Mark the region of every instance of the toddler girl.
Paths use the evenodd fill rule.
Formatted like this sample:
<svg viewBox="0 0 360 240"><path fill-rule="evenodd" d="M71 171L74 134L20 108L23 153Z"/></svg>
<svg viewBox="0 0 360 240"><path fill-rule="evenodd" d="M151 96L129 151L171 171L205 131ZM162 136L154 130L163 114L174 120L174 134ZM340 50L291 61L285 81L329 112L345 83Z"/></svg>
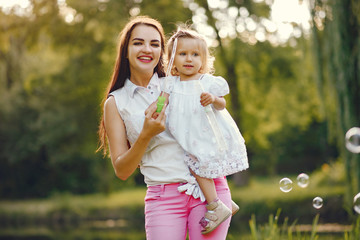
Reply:
<svg viewBox="0 0 360 240"><path fill-rule="evenodd" d="M167 114L169 129L174 137L186 152L185 161L196 178L207 202L207 212L200 222L203 228L202 233L206 234L212 231L221 223L239 209L234 202L231 210L218 199L213 179L230 175L248 168L248 160L244 140L236 124L226 109L226 100L222 97L229 93L229 87L225 79L213 76L209 74L212 68L213 59L210 55L205 39L197 33L189 29L180 29L169 39L168 48L169 59L173 56L174 63L171 70L171 76L164 78L163 94L169 102Z"/></svg>

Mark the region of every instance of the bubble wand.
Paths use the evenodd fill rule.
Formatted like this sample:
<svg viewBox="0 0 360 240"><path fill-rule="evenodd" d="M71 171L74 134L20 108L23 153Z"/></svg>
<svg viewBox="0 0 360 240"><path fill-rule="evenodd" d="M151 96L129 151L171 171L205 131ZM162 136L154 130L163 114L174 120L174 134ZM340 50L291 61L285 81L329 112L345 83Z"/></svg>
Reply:
<svg viewBox="0 0 360 240"><path fill-rule="evenodd" d="M174 60L176 51L177 43L178 39L176 37L174 40L171 56L167 70L164 82L164 86L163 89L166 89L167 83L167 79L170 74L171 74L171 70ZM160 113L165 103L166 99L165 95L164 97L164 93L163 90L161 94L158 98L157 103L157 107L156 112Z"/></svg>

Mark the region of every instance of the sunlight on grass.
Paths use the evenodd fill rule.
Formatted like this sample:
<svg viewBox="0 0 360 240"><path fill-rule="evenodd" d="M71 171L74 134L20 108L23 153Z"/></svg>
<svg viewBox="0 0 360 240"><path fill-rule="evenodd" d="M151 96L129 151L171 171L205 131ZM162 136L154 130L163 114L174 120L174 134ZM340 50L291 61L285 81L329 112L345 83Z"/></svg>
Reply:
<svg viewBox="0 0 360 240"><path fill-rule="evenodd" d="M146 192L146 188L135 188L133 189L128 189L113 193L108 195L98 194L77 196L69 194L57 194L52 197L45 199L26 200L4 201L0 201L0 213L10 213L14 214L17 213L34 214L41 216L51 211L62 208L82 210L107 209L124 207L139 206L144 205L144 199Z"/></svg>
<svg viewBox="0 0 360 240"><path fill-rule="evenodd" d="M293 181L293 188L290 192L286 193L281 191L279 185L279 181L282 177L259 179L261 178L252 178L249 185L245 187L235 187L230 184L233 199L240 199L245 202L264 201L265 199L268 201L280 199L285 200L303 199L318 196L324 197L329 196L340 195L344 193L344 186L324 186L318 187L311 184L311 181L307 188L302 188L298 186L294 180L296 177L292 176L291 178Z"/></svg>

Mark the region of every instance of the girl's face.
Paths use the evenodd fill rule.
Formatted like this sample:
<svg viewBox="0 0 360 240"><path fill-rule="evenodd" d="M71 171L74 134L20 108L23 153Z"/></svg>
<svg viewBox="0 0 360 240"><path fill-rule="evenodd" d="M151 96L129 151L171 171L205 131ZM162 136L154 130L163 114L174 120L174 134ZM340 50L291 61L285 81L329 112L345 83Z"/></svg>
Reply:
<svg viewBox="0 0 360 240"><path fill-rule="evenodd" d="M202 60L201 53L198 40L190 38L179 38L178 41L176 53L174 60L174 65L179 74L181 80L193 80L198 79L200 74L199 72L202 66Z"/></svg>
<svg viewBox="0 0 360 240"><path fill-rule="evenodd" d="M160 58L161 52L161 37L159 32L153 27L145 25L138 25L132 31L128 47L128 57L130 68L131 73L137 72L142 73L153 73L154 69L158 63Z"/></svg>

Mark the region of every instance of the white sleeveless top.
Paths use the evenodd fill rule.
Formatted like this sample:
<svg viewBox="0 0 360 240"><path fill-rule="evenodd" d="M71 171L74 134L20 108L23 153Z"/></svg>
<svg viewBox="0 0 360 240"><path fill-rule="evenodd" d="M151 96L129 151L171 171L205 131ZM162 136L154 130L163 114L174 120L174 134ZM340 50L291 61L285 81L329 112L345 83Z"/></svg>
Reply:
<svg viewBox="0 0 360 240"><path fill-rule="evenodd" d="M140 171L144 176L144 180L147 185L151 186L172 183L183 183L190 182L194 183L194 178L190 174L188 167L184 161L185 155L184 151L172 136L167 127L165 131L152 138L149 144L140 164ZM145 116L144 112L148 108L150 104L154 102L160 94L160 81L156 73L154 74L147 87L148 88L137 86L128 79L125 82L124 87L111 92L110 95L114 97L118 111L125 124L127 137L131 145L136 141L142 129Z"/></svg>

